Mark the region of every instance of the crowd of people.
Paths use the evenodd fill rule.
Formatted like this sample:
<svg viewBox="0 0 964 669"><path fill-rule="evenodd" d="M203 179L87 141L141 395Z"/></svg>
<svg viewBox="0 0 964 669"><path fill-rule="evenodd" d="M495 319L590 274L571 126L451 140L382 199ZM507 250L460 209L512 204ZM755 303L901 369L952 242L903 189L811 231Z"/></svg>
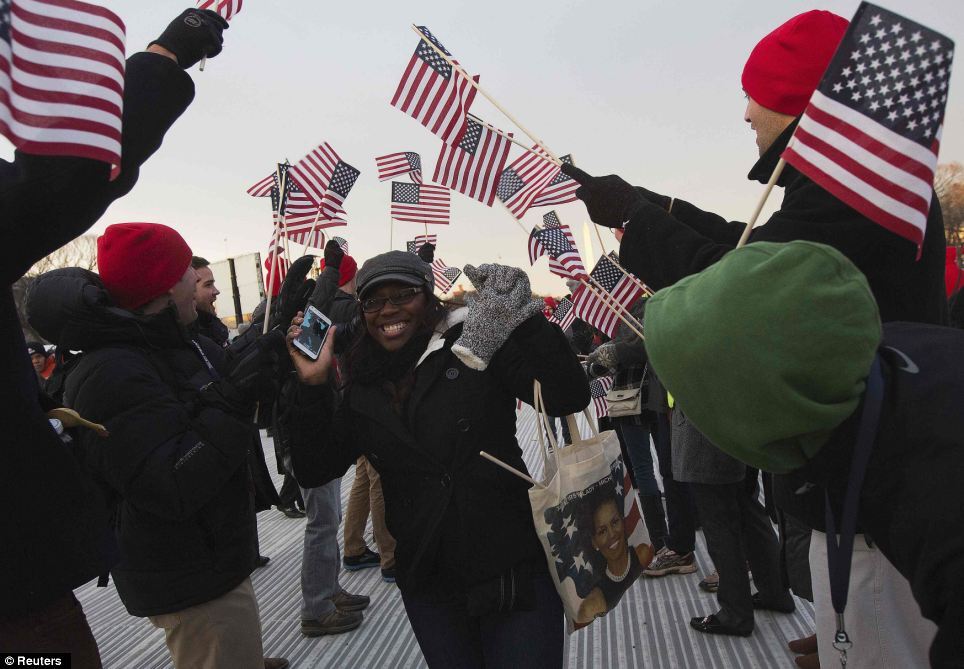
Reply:
<svg viewBox="0 0 964 669"><path fill-rule="evenodd" d="M621 264L658 292L629 309L645 325L646 342L621 327L612 340L579 319L565 332L549 321L523 270L492 263L464 268L475 290L465 304L440 300L434 289L432 244L357 261L331 240L317 269L310 255L279 271L247 328L233 336L217 316L215 275L178 231L158 223L114 223L97 239L97 271L63 267L35 278L26 299L27 318L44 341L24 341L10 289L2 292L3 403L12 416L0 495L8 510L30 498L35 514L7 513L0 522L0 651L69 652L75 667L101 667L97 644L73 590L94 579L113 582L127 611L163 630L174 667L285 668L287 659L264 657L260 611L250 575L269 561L258 546L257 513L273 508L305 522L299 629L307 638L349 632L360 627L371 598L341 588L340 570L379 569L384 582L395 585L429 667L563 666L564 609L534 525L526 481L509 471L528 472L516 436L517 400L533 404L536 381L547 416L568 417L588 406L590 378L609 374L636 404L599 421L601 429L615 429L652 545L625 556L603 540L590 542L604 562L626 561L626 574L657 578L695 573L699 527L715 572L702 574L698 588L716 595L718 607L689 621L698 633L750 637L757 609L792 614L796 596L815 603L815 634L789 642L799 667L834 666L847 634L847 666L964 667L964 498L954 486L963 464L964 419L953 403L964 389L964 333L946 326L959 303L962 276L945 249L940 205L934 197L921 250L860 214L790 166L778 181L785 201L742 250L734 250L744 227L679 199L565 165L593 222L615 230ZM188 68L219 53L226 24L214 11L188 9L126 67L121 176L92 160L22 154L0 166L4 272L8 286L40 258L82 233L137 182L139 171L194 96ZM828 11L797 15L762 39L746 61L741 83L760 156L748 178L766 183L848 25ZM828 565L837 553L836 519L855 495L861 499L847 577ZM308 307L322 311L333 324L316 359L295 348ZM582 524L619 523L623 511L610 495ZM273 436L280 491L272 483L258 428ZM344 520L344 556L339 551L342 476L355 467ZM607 594L600 585L585 600L587 616L606 615ZM850 464L864 442L874 445L867 465ZM478 456L483 450L508 466L500 469ZM884 406L866 436L874 402ZM364 540L370 515L376 552ZM572 441L563 418L558 441ZM862 489L847 478L866 471Z"/></svg>

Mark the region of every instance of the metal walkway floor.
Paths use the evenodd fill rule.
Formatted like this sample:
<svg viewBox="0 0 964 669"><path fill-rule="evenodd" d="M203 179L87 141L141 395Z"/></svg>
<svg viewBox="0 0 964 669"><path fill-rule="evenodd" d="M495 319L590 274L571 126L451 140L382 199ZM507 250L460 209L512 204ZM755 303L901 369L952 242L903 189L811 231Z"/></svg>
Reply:
<svg viewBox="0 0 964 669"><path fill-rule="evenodd" d="M814 628L812 605L797 598L797 612L789 615L766 612L756 613L756 630L750 638L721 637L701 634L689 628L688 619L716 611L715 597L701 592L696 586L702 576L712 571L701 533L697 533L699 570L696 574L651 579L641 578L625 595L616 610L567 638L567 668L737 669L794 667L786 641L809 635ZM343 635L308 639L299 632L300 578L304 520L289 519L274 509L258 514L261 552L272 558L269 564L251 575L260 606L266 656L287 657L295 669L318 667L365 669L426 666L411 630L395 585L382 583L378 568L340 574L341 586L350 592L370 595L372 602L359 629ZM93 582L76 591L96 637L105 667L112 669L171 667L162 632L145 620L128 615L112 586L97 588ZM518 416L518 438L531 471L539 471L534 412L526 405ZM349 471L343 479L342 500L346 504L354 472ZM274 463L271 439L264 439L267 462ZM369 546L374 544L368 527Z"/></svg>

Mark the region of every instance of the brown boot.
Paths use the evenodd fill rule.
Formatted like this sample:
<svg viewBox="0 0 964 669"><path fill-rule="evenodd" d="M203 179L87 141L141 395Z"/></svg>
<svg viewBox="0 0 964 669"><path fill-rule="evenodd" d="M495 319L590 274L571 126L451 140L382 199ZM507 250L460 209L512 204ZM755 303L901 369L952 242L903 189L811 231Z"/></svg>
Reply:
<svg viewBox="0 0 964 669"><path fill-rule="evenodd" d="M801 655L797 656L794 661L800 669L820 669L820 663L818 653L810 653L812 654Z"/></svg>
<svg viewBox="0 0 964 669"><path fill-rule="evenodd" d="M264 665L265 669L288 669L289 665L289 661L284 658L269 658L265 657L264 660Z"/></svg>
<svg viewBox="0 0 964 669"><path fill-rule="evenodd" d="M789 649L796 654L807 655L817 653L818 649L816 634L803 638L790 641L788 644Z"/></svg>

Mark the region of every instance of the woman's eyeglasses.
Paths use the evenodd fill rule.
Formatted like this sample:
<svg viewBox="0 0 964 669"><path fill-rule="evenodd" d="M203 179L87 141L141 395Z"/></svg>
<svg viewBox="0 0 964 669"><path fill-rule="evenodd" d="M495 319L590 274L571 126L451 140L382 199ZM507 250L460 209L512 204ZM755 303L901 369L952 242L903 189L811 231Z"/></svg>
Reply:
<svg viewBox="0 0 964 669"><path fill-rule="evenodd" d="M364 299L360 303L362 311L366 313L374 313L380 311L389 302L395 306L399 306L410 303L413 299L423 291L418 287L413 287L398 292L388 297Z"/></svg>

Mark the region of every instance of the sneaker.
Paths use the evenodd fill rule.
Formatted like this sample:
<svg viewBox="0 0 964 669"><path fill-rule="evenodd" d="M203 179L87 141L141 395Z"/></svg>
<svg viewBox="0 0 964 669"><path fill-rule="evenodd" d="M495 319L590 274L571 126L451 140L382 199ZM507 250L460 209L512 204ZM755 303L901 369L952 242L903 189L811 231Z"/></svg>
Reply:
<svg viewBox="0 0 964 669"><path fill-rule="evenodd" d="M287 517L293 519L306 518L306 513L295 506L288 507L284 507L278 506L277 509Z"/></svg>
<svg viewBox="0 0 964 669"><path fill-rule="evenodd" d="M313 637L344 633L358 628L363 620L363 614L359 612L350 612L337 609L318 619L301 620L301 631L304 636Z"/></svg>
<svg viewBox="0 0 964 669"><path fill-rule="evenodd" d="M331 596L331 600L335 605L338 610L345 612L358 612L363 610L369 606L370 600L369 596L351 594L343 590Z"/></svg>
<svg viewBox="0 0 964 669"><path fill-rule="evenodd" d="M719 586L719 576L716 570L699 582L698 587L705 592L712 593L717 593Z"/></svg>
<svg viewBox="0 0 964 669"><path fill-rule="evenodd" d="M396 569L394 565L392 567L381 569L382 580L387 583L396 583Z"/></svg>
<svg viewBox="0 0 964 669"><path fill-rule="evenodd" d="M650 566L642 572L647 576L652 577L659 577L671 574L689 574L697 571L694 554L692 551L684 555L680 555L669 549L665 549L661 555L657 554Z"/></svg>
<svg viewBox="0 0 964 669"><path fill-rule="evenodd" d="M346 570L351 571L355 571L368 568L380 567L380 555L366 547L365 552L359 556L349 556L345 555L343 558L343 565Z"/></svg>

